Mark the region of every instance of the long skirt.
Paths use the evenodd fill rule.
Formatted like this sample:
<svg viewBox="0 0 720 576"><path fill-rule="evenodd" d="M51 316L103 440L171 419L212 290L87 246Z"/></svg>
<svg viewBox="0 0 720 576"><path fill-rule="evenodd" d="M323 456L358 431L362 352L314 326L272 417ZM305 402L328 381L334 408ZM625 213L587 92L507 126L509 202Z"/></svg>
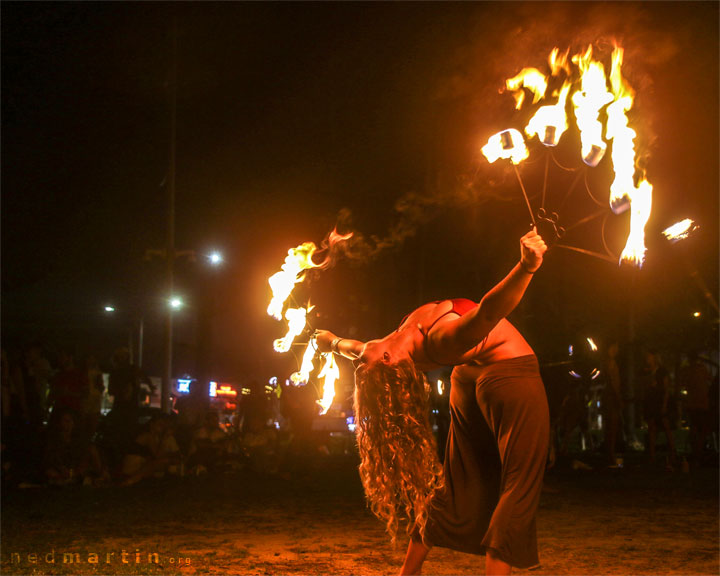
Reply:
<svg viewBox="0 0 720 576"><path fill-rule="evenodd" d="M539 564L535 522L546 462L549 438L549 409L536 357L529 355L495 363L487 366L461 365L453 369L450 399L451 422L444 462L445 485L433 498L424 536L425 545L444 547L464 552L484 555L489 548L502 560L514 567L527 568Z"/></svg>

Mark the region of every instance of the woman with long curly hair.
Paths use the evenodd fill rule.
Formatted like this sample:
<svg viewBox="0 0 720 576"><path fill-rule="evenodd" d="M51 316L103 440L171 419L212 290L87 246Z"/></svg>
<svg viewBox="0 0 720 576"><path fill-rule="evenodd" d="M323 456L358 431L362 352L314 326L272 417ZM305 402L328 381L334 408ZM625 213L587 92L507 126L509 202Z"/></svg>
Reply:
<svg viewBox="0 0 720 576"><path fill-rule="evenodd" d="M408 315L397 330L381 339L365 342L340 338L327 330L316 333L319 351L336 353L357 361L355 394L356 428L360 458L360 475L371 510L383 521L394 542L402 519L407 519L410 541L401 574L418 574L432 545L486 556L485 574L510 574L512 567L527 568L538 564L535 518L540 494L549 437L548 405L535 356L530 346L506 318L522 298L548 247L534 229L521 238L521 258L508 275L477 303L464 299L447 300L425 304ZM444 365L453 365L450 399L451 421L444 464L439 463L428 418L427 397L423 373Z"/></svg>

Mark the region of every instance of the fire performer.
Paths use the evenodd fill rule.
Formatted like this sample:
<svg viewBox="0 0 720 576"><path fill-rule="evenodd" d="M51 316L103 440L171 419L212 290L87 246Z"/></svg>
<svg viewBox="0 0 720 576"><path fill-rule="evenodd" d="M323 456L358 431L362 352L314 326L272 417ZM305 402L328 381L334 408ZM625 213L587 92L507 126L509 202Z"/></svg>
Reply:
<svg viewBox="0 0 720 576"><path fill-rule="evenodd" d="M432 545L485 556L486 574L510 574L512 567L527 568L538 564L535 518L540 495L549 438L549 417L546 397L533 350L506 318L521 300L548 247L534 229L521 238L521 261L477 304L464 298L427 303L409 314L397 330L381 339L364 342L340 338L327 330L316 333L319 351L337 353L357 361L355 394L356 426L361 463L359 470L368 501L374 513L384 522L394 541L400 516L407 516L412 523L411 537L401 574L418 574ZM451 422L444 464L441 468L428 421L423 373L443 365L454 365L450 400Z"/></svg>

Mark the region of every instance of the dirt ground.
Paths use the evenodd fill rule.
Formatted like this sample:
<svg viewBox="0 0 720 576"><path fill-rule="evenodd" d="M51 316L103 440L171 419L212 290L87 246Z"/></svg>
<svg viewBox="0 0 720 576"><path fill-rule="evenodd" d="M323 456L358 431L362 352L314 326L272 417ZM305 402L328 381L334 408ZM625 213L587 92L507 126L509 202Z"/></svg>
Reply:
<svg viewBox="0 0 720 576"><path fill-rule="evenodd" d="M354 461L344 456L306 462L302 470L293 474L265 475L244 471L224 475L160 479L129 487L5 490L2 502L2 574L394 574L402 563L405 539L393 550L377 520L366 509ZM717 465L684 472L671 472L630 461L627 456L625 469L607 469L585 458L593 470L573 470L571 460L560 462L548 475L537 521L542 566L528 573L541 575L660 574L719 574L718 473ZM483 558L437 548L430 552L424 574L483 574Z"/></svg>

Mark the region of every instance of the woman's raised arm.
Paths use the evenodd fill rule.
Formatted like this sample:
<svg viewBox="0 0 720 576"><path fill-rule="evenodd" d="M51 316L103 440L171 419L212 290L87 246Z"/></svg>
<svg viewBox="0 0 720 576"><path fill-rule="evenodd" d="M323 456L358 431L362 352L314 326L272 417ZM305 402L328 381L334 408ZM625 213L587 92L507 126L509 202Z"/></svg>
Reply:
<svg viewBox="0 0 720 576"><path fill-rule="evenodd" d="M427 336L431 357L450 363L459 358L482 341L498 322L510 314L521 300L534 274L541 265L547 247L541 236L534 229L520 238L521 252L520 260L505 278L489 291L482 299L478 307L456 320L436 324Z"/></svg>
<svg viewBox="0 0 720 576"><path fill-rule="evenodd" d="M332 332L324 330L317 330L315 334L318 350L324 353L333 352L353 360L358 358L362 352L365 343L355 340L342 338L338 337Z"/></svg>

